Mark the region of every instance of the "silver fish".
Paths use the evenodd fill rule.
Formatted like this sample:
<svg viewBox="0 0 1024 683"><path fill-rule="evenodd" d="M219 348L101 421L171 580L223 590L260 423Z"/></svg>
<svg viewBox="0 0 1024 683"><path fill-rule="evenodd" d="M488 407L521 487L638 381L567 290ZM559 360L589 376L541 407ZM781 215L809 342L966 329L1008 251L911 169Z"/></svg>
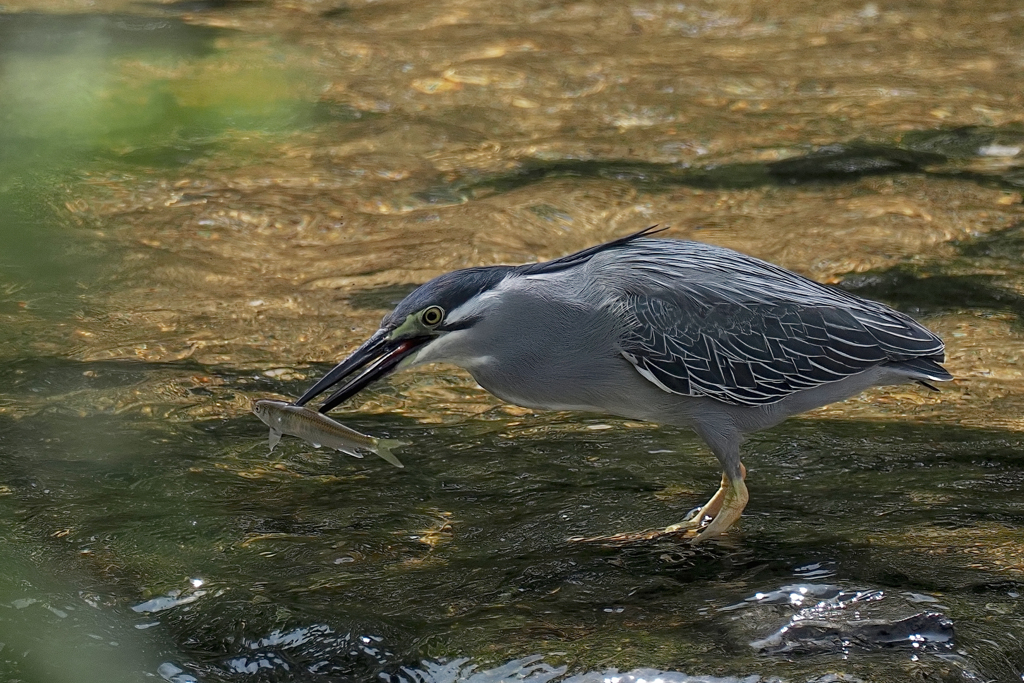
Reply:
<svg viewBox="0 0 1024 683"><path fill-rule="evenodd" d="M272 452L283 434L295 436L310 443L316 447L327 446L357 457L363 457L359 451L372 452L396 467L405 467L391 452L392 448L408 444L401 441L389 439L379 439L353 430L316 411L281 401L264 399L253 402L252 412L270 427L269 445Z"/></svg>

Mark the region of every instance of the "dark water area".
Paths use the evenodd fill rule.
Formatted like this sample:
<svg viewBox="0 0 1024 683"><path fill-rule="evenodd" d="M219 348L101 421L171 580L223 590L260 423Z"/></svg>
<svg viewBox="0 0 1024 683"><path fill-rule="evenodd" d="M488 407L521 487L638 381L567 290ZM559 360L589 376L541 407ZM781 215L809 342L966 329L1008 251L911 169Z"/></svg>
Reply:
<svg viewBox="0 0 1024 683"><path fill-rule="evenodd" d="M947 5L675 3L314 2L37 0L4 4L0 19L0 558L0 679L12 681L258 681L798 683L1021 680L1024 669L1024 335L1024 104L1020 78L1024 13L1013 3ZM675 538L606 546L569 539L665 527L708 499L720 472L701 440L685 430L582 413L541 413L501 403L456 369L439 365L396 374L335 411L346 426L403 442L401 469L286 439L270 454L265 426L248 411L256 398L293 398L376 329L381 316L416 285L452 268L550 258L654 224L669 226L667 235L735 248L911 313L944 338L953 381L936 394L917 387L878 388L750 437L744 448L751 500L740 523L722 539L694 548Z"/></svg>

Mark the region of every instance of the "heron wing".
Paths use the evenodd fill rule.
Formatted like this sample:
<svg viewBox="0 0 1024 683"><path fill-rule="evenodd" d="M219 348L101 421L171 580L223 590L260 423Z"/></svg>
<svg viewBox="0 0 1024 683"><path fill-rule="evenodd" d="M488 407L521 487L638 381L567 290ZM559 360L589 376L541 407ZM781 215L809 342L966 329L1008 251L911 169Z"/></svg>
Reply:
<svg viewBox="0 0 1024 683"><path fill-rule="evenodd" d="M668 392L694 396L707 396L735 405L760 405L773 403L795 392L842 379L880 364L923 358L941 361L944 353L941 340L907 316L882 305L825 286L753 258L727 250L696 243L683 243L692 249L679 264L671 262L679 248L676 244L665 254L651 253L652 240L644 253L620 260L629 270L616 300L626 329L621 341L622 353L644 377ZM700 261L713 256L711 264Z"/></svg>

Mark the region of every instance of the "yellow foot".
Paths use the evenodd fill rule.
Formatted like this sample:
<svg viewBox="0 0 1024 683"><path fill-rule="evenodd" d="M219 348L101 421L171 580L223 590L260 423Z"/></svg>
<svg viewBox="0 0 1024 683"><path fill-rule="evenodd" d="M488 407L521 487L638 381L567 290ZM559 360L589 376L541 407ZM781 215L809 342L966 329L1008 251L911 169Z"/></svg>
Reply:
<svg viewBox="0 0 1024 683"><path fill-rule="evenodd" d="M707 517L715 517L721 509L726 494L729 481L726 475L723 473L720 487L708 502L692 516L682 522L668 526L663 530L667 533L673 533L682 531L699 529L703 525L703 520Z"/></svg>
<svg viewBox="0 0 1024 683"><path fill-rule="evenodd" d="M720 536L726 532L740 517L749 499L748 492L743 479L729 481L729 485L724 494L720 509L709 524L701 530L690 542L692 546L712 538Z"/></svg>
<svg viewBox="0 0 1024 683"><path fill-rule="evenodd" d="M690 543L694 545L722 535L738 520L747 503L749 497L744 481L746 468L741 464L741 478L732 481L723 473L720 488L708 502L690 518L662 529L654 529L603 536L569 538L569 542L597 543L610 546L620 546L640 542L653 540L667 536L680 537L692 536ZM708 517L714 518L702 528L703 522Z"/></svg>

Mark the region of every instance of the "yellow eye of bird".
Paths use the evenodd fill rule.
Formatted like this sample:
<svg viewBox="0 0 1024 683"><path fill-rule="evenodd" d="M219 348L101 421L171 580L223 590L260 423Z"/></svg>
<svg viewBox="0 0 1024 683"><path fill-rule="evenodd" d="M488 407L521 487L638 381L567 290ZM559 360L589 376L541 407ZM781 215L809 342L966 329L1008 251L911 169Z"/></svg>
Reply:
<svg viewBox="0 0 1024 683"><path fill-rule="evenodd" d="M426 325L433 326L438 324L443 320L445 312L440 306L430 306L423 311L421 318Z"/></svg>

